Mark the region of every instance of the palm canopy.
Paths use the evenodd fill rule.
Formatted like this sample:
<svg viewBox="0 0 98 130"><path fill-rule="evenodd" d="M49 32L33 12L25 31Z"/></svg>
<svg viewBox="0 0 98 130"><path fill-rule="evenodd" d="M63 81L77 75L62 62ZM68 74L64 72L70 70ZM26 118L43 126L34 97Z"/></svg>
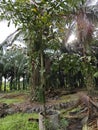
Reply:
<svg viewBox="0 0 98 130"><path fill-rule="evenodd" d="M90 46L91 40L92 38L97 40L98 34L97 36L98 32L98 2L94 2L96 3L94 5L90 4L90 0L88 0L84 5L80 7L80 8L76 14L74 18L74 22L73 22L70 24L74 26L71 28L69 28L69 32L67 38L68 36L67 40L64 41L65 47L66 47L68 51L74 51L72 52L76 51L74 52L81 50L83 47L84 45L85 49L88 43ZM82 46L81 44L82 42Z"/></svg>

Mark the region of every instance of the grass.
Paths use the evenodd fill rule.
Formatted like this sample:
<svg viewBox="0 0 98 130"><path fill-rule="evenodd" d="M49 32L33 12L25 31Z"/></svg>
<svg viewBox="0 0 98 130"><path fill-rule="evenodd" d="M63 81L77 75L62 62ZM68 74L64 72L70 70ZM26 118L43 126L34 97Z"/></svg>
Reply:
<svg viewBox="0 0 98 130"><path fill-rule="evenodd" d="M0 118L0 130L38 130L38 123L33 121L32 122L27 120L30 118L37 119L38 119L38 114L34 113L30 114L26 113L16 113L18 114L9 115L4 118ZM2 96L3 94L3 98L1 95L0 100L0 102L9 104L16 103L20 103L26 100L27 96L28 96L28 92L23 91L25 92L17 91L19 92L14 91L14 92L1 93Z"/></svg>
<svg viewBox="0 0 98 130"><path fill-rule="evenodd" d="M60 102L67 102L74 101L78 99L78 96L75 94L68 94L70 95L65 95L61 97L60 98Z"/></svg>
<svg viewBox="0 0 98 130"><path fill-rule="evenodd" d="M19 103L23 102L23 99L19 99L11 98L13 99L2 98L1 100L0 98L0 102L3 103L10 104L15 103Z"/></svg>
<svg viewBox="0 0 98 130"><path fill-rule="evenodd" d="M20 103L26 100L29 94L29 91L25 92L27 91L14 91L10 92L0 93L2 95L4 95L0 97L0 102L9 104L16 103Z"/></svg>
<svg viewBox="0 0 98 130"><path fill-rule="evenodd" d="M17 114L11 115L4 117L6 118L1 118L0 121L0 130L38 130L38 123L36 122L32 122L34 121L30 122L27 120L30 118L38 119L38 114L35 113L31 114L25 114L19 113Z"/></svg>

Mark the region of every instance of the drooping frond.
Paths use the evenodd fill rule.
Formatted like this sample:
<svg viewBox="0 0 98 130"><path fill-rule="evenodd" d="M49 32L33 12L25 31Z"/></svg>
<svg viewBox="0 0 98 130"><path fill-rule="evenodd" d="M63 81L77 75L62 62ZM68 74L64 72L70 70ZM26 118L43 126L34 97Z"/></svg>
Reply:
<svg viewBox="0 0 98 130"><path fill-rule="evenodd" d="M98 24L98 3L96 3L96 5L86 7L86 14L89 19L96 25Z"/></svg>
<svg viewBox="0 0 98 130"><path fill-rule="evenodd" d="M77 24L78 34L78 38L80 43L84 43L85 42L86 43L87 39L88 41L92 39L92 36L94 29L93 25L89 20L86 14L87 13L83 11L85 10L80 9L77 14L76 20Z"/></svg>
<svg viewBox="0 0 98 130"><path fill-rule="evenodd" d="M5 47L10 46L11 46L16 39L18 38L21 33L21 31L18 27L18 29L12 33L8 36L7 37L0 45L0 46L4 47L2 46L7 46Z"/></svg>

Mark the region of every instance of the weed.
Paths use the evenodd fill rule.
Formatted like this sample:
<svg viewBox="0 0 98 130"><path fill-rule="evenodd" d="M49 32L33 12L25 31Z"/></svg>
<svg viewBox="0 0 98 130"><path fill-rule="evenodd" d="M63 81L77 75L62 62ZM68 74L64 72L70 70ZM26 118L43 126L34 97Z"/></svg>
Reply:
<svg viewBox="0 0 98 130"><path fill-rule="evenodd" d="M0 119L0 130L38 130L38 123L36 122L30 122L27 120L31 117L38 119L36 118L38 118L38 114L25 114L20 113L12 115L8 116L4 117L6 118Z"/></svg>

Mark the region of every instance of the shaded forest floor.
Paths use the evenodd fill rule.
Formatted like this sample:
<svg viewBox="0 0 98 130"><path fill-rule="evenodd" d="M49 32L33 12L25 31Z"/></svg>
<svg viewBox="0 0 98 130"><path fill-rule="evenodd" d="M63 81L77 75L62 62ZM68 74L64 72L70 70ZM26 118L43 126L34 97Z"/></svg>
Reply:
<svg viewBox="0 0 98 130"><path fill-rule="evenodd" d="M63 124L61 129L59 130L64 130L66 125L66 129L69 130L83 130L87 129L84 127L89 127L89 129L87 130L98 130L98 111L97 113L98 107L98 96L92 95L94 96L88 96L86 91L78 92L71 92L65 91L58 90L51 93L52 92L47 92L46 95L46 107L47 111L49 109L59 110L61 113L60 117L62 118L60 119L65 119L68 123L62 122ZM4 118L5 116L14 114L19 113L29 113L27 114L35 113L39 113L43 108L42 104L38 102L30 102L30 93L28 92L23 92L19 91L21 92L2 93L0 93L0 116ZM29 118L29 115L27 121L39 121L37 120L30 116ZM90 100L93 101L91 104ZM6 130L5 128L4 130Z"/></svg>

